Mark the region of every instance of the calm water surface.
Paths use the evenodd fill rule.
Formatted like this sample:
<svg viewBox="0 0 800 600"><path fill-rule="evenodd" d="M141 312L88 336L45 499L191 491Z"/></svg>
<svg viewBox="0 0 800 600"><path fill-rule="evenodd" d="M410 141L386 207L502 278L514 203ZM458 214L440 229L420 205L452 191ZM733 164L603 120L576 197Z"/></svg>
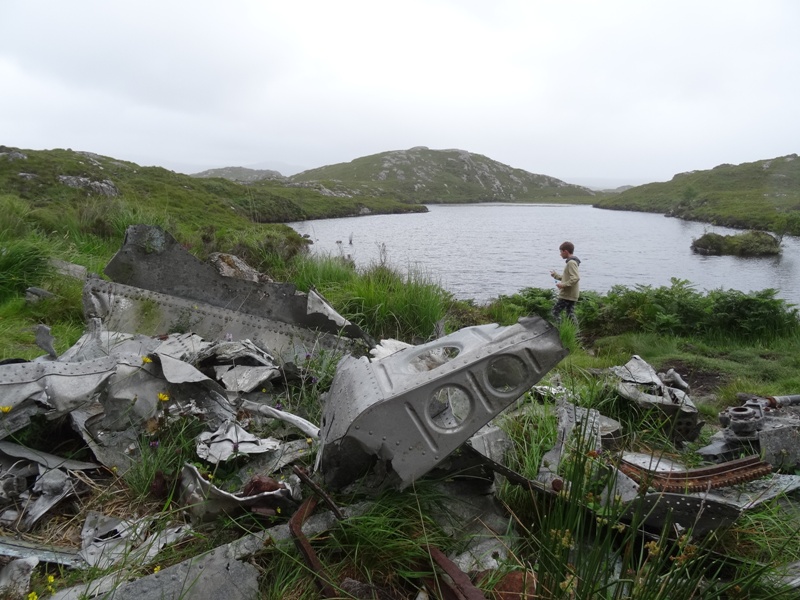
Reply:
<svg viewBox="0 0 800 600"><path fill-rule="evenodd" d="M552 268L561 273L563 266L557 247L567 239L576 245L575 255L581 259L581 287L603 293L616 284L632 287L638 284L654 286L669 285L672 277L690 281L698 292L721 288L747 292L769 288L779 289L778 297L800 305L800 238L786 236L783 241L783 254L777 257L751 258L700 256L690 250L691 241L709 230L724 235L736 233L735 230L645 213L602 210L587 206L498 204L430 205L428 213L403 215L380 215L289 223L297 231L313 239L312 253L350 256L360 268L383 259L398 269L424 273L460 298L484 303L500 295L512 294L526 287L548 288L554 284L548 273Z"/></svg>

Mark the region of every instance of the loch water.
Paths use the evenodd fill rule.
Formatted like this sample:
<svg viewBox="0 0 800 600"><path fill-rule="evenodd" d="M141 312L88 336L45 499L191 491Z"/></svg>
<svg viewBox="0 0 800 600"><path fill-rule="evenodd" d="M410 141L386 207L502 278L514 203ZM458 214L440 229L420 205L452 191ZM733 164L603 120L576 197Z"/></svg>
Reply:
<svg viewBox="0 0 800 600"><path fill-rule="evenodd" d="M581 288L605 293L613 286L670 286L671 277L689 281L695 290L732 289L748 292L771 288L778 290L777 296L791 303L800 305L800 238L785 236L781 256L770 257L705 256L693 253L690 243L708 230L727 236L738 231L649 213L604 210L583 205L503 204L429 205L427 214L379 215L294 222L289 225L312 240L311 253L350 257L361 268L383 260L401 271L422 273L461 299L471 299L481 304L527 287L547 288L553 285L550 270L562 271L563 264L557 248L565 239L576 245L575 255L581 259Z"/></svg>

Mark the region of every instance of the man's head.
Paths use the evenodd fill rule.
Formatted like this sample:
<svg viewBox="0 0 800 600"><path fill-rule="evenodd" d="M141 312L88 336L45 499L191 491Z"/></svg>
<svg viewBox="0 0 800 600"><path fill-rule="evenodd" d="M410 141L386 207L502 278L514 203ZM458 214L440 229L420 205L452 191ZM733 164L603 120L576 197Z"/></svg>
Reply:
<svg viewBox="0 0 800 600"><path fill-rule="evenodd" d="M564 241L559 247L559 249L562 255L571 256L574 251L574 244L568 241Z"/></svg>

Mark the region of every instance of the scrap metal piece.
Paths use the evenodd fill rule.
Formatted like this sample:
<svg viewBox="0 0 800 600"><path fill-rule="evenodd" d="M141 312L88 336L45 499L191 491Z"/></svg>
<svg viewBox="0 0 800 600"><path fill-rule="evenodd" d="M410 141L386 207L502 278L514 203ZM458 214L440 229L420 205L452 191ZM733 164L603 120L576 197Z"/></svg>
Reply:
<svg viewBox="0 0 800 600"><path fill-rule="evenodd" d="M9 411L2 414L3 427L0 427L0 439L28 425L31 416L38 414L45 414L49 417L62 415L89 402L98 391L104 387L116 369L116 360L111 358L102 358L94 360L76 363L48 362L34 362L0 365L0 395L3 399L3 405L11 407Z"/></svg>
<svg viewBox="0 0 800 600"><path fill-rule="evenodd" d="M22 598L26 597L26 593L30 588L30 581L33 570L38 564L39 560L35 557L27 557L14 560L3 567L0 571L0 596L4 598ZM28 594L28 598L32 597Z"/></svg>
<svg viewBox="0 0 800 600"><path fill-rule="evenodd" d="M584 452L593 451L599 453L602 449L601 422L604 422L598 410L580 407L559 398L557 411L558 419L558 429L557 440L553 447L543 455L537 479L543 485L551 487L556 491L561 491L565 485L563 477L558 474L559 467L562 461L568 453L578 447Z"/></svg>
<svg viewBox="0 0 800 600"><path fill-rule="evenodd" d="M292 414L272 407L265 404L261 404L247 400L243 400L240 404L240 409L248 411L258 413L265 416L284 421L296 427L312 439L319 439L320 431L317 426L301 417Z"/></svg>
<svg viewBox="0 0 800 600"><path fill-rule="evenodd" d="M25 506L16 528L20 531L28 531L41 517L62 500L68 496L77 494L78 490L70 476L60 469L46 469L40 466L40 475L37 479L32 489L33 494L37 495L33 502Z"/></svg>
<svg viewBox="0 0 800 600"><path fill-rule="evenodd" d="M328 598L338 597L331 578L318 558L310 543L302 530L303 524L313 513L318 501L315 496L309 496L301 505L289 521L289 528L296 547L303 557L306 563L315 575L315 581L323 597Z"/></svg>
<svg viewBox="0 0 800 600"><path fill-rule="evenodd" d="M212 519L223 513L233 513L256 507L267 510L271 510L274 514L291 510L296 506L293 496L292 484L288 481L281 481L280 489L258 493L251 496L243 496L227 492L217 487L207 480L194 465L185 464L181 473L181 502L195 518L201 520Z"/></svg>
<svg viewBox="0 0 800 600"><path fill-rule="evenodd" d="M691 529L693 535L701 536L710 531L729 526L741 515L740 510L730 504L703 497L692 495L661 492L644 494L628 504L621 518L641 523L656 533L662 531L666 523L683 531Z"/></svg>
<svg viewBox="0 0 800 600"><path fill-rule="evenodd" d="M349 351L355 346L353 341L325 331L316 331L290 323L274 320L203 302L106 281L91 277L84 286L83 294L84 310L87 318L98 318L111 330L155 336L176 332L183 333L191 331L205 339L216 340L234 340L250 339L261 347L267 348L285 362L291 362L316 350Z"/></svg>
<svg viewBox="0 0 800 600"><path fill-rule="evenodd" d="M112 598L116 600L139 600L149 598L157 598L161 600L178 600L190 598L194 600L215 600L222 598L229 600L250 600L259 596L258 571L253 565L236 560L215 549L145 576L133 579L138 575L126 569L59 591L50 597L54 600L83 600L87 598Z"/></svg>
<svg viewBox="0 0 800 600"><path fill-rule="evenodd" d="M402 350L377 361L346 356L340 361L329 392L326 396L322 421L322 443L317 466L328 484L335 487L346 485L362 474L376 461L382 461L393 474L394 482L402 489L435 467L479 429L534 385L567 354L554 327L540 317L522 319L515 325L504 327L494 324L466 328L430 343ZM428 371L423 367L433 355L445 359Z"/></svg>
<svg viewBox="0 0 800 600"><path fill-rule="evenodd" d="M633 355L629 362L622 366L612 367L608 370L619 378L617 389L620 396L633 402L645 409L659 408L670 420L670 434L682 440L691 441L696 440L704 423L698 419L698 410L688 394L682 389L665 385L653 368L637 355Z"/></svg>
<svg viewBox="0 0 800 600"><path fill-rule="evenodd" d="M87 470L100 468L99 464L90 462L73 460L26 447L12 442L4 441L0 441L0 453L9 457L18 459L23 458L39 464L49 469L61 468L69 470Z"/></svg>
<svg viewBox="0 0 800 600"><path fill-rule="evenodd" d="M343 519L344 517L342 512L330 496L307 474L305 470L296 465L293 466L293 471L300 479L303 482L311 487L315 494L321 498L338 519Z"/></svg>
<svg viewBox="0 0 800 600"><path fill-rule="evenodd" d="M127 228L122 247L104 269L105 274L118 283L164 294L171 294L189 300L308 329L314 329L335 335L341 334L358 339L367 338L362 330L344 319L316 292L305 294L289 283L263 283L223 276L210 264L204 263L182 248L171 234L158 227L145 225L134 225Z"/></svg>
<svg viewBox="0 0 800 600"><path fill-rule="evenodd" d="M245 465L237 472L236 477L241 481L247 481L258 475L270 475L280 470L285 466L307 456L312 446L307 439L300 439L286 442L280 442L279 446L276 450L257 455Z"/></svg>
<svg viewBox="0 0 800 600"><path fill-rule="evenodd" d="M740 459L719 464L714 466L691 469L680 469L658 470L651 468L645 468L626 460L624 456L619 465L619 469L637 482L660 491L684 494L711 490L747 482L760 478L771 473L772 468L770 464L761 460L758 454Z"/></svg>
<svg viewBox="0 0 800 600"><path fill-rule="evenodd" d="M87 566L74 548L54 546L17 539L4 536L0 536L0 556L18 558L35 557L41 562L57 564L72 568L81 568Z"/></svg>
<svg viewBox="0 0 800 600"><path fill-rule="evenodd" d="M186 524L173 525L148 534L148 530L153 522L151 518L131 520L120 519L91 511L86 518L81 534L82 544L80 555L88 565L105 569L124 560L127 565L139 565L148 563L166 546L181 540L192 533L192 529Z"/></svg>
<svg viewBox="0 0 800 600"><path fill-rule="evenodd" d="M750 510L781 495L793 493L800 488L800 476L776 473L772 473L769 477L727 487L696 494L697 496L713 500L717 502L728 504L741 511Z"/></svg>
<svg viewBox="0 0 800 600"><path fill-rule="evenodd" d="M224 423L214 432L202 432L198 437L196 450L199 457L213 464L226 461L233 456L237 456L245 454L258 454L275 450L281 446L280 442L274 438L263 439L249 433L237 423L229 421Z"/></svg>
<svg viewBox="0 0 800 600"><path fill-rule="evenodd" d="M36 329L35 339L36 345L48 353L49 358L57 359L58 355L54 347L54 339L51 333L51 328L43 324L39 324Z"/></svg>
<svg viewBox="0 0 800 600"><path fill-rule="evenodd" d="M196 359L196 363L206 365L210 360L214 362L215 376L229 392L249 392L261 386L266 382L281 376L281 370L276 360L266 351L260 348L249 339L235 342L218 342L199 354Z"/></svg>
<svg viewBox="0 0 800 600"><path fill-rule="evenodd" d="M145 540L145 535L148 524L145 519L131 520L121 519L105 515L94 511L90 511L84 523L81 534L82 544L80 555L90 566L94 566L104 569L117 563L123 559L136 547Z"/></svg>
<svg viewBox="0 0 800 600"><path fill-rule="evenodd" d="M486 597L480 589L474 586L466 573L460 570L459 567L449 560L445 554L435 546L428 545L427 548L429 554L438 567L442 569L448 576L456 593L465 600L486 600Z"/></svg>
<svg viewBox="0 0 800 600"><path fill-rule="evenodd" d="M796 469L800 461L800 396L784 396L762 397L746 394L741 394L746 399L742 406L730 407L719 413L719 422L725 428L712 436L709 445L697 451L700 455L718 462L744 452L761 454L766 462L770 463L774 468L790 472Z"/></svg>

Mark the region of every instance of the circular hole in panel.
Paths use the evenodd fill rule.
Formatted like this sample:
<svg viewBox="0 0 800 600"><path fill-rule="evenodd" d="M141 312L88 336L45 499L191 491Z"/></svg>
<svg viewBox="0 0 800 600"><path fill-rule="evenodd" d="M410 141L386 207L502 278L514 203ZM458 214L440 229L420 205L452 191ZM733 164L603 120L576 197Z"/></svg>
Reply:
<svg viewBox="0 0 800 600"><path fill-rule="evenodd" d="M433 393L428 404L428 416L433 424L440 429L454 429L458 427L469 417L471 410L471 400L468 394L462 388L455 386L443 386Z"/></svg>
<svg viewBox="0 0 800 600"><path fill-rule="evenodd" d="M421 353L409 361L409 365L412 370L416 372L424 372L433 370L445 364L459 355L460 351L458 348L451 346L445 346L432 349Z"/></svg>
<svg viewBox="0 0 800 600"><path fill-rule="evenodd" d="M527 379L528 369L523 361L517 357L512 355L503 355L493 359L488 365L486 373L488 383L495 390L502 393L508 393L519 388Z"/></svg>

